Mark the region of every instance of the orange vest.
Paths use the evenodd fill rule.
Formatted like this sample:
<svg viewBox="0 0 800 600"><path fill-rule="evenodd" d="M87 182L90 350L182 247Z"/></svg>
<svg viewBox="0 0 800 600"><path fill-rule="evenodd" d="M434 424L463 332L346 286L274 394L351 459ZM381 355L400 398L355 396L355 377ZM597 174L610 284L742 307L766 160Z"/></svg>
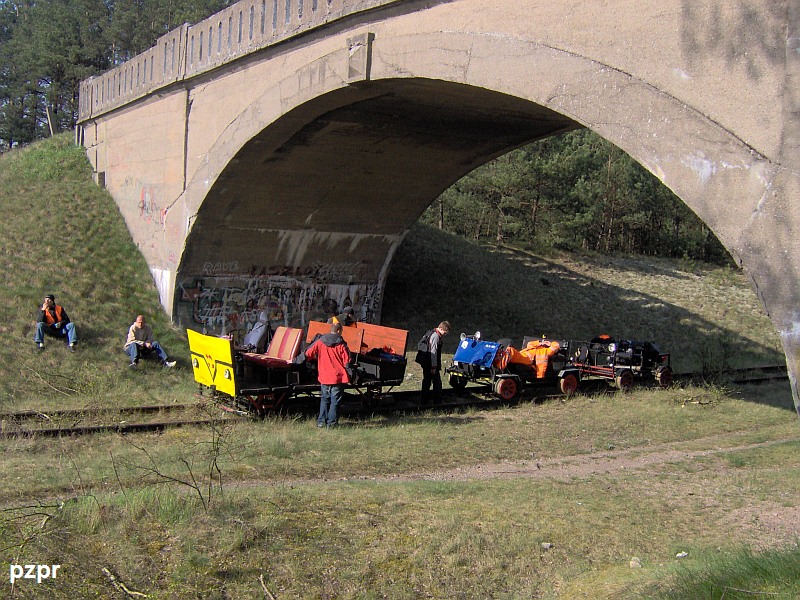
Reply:
<svg viewBox="0 0 800 600"><path fill-rule="evenodd" d="M519 353L528 359L535 369L537 378L544 378L550 361L550 357L556 354L560 348L560 344L554 340L537 340L528 343L527 348Z"/></svg>
<svg viewBox="0 0 800 600"><path fill-rule="evenodd" d="M48 325L52 325L58 322L63 321L63 308L59 305L55 305L54 307L57 319L56 321L49 310L44 310L44 322Z"/></svg>
<svg viewBox="0 0 800 600"><path fill-rule="evenodd" d="M541 345L535 348L534 353L533 362L535 366L536 374L537 378L544 378L550 361L550 357L557 353L560 348L559 342L554 341L547 345Z"/></svg>

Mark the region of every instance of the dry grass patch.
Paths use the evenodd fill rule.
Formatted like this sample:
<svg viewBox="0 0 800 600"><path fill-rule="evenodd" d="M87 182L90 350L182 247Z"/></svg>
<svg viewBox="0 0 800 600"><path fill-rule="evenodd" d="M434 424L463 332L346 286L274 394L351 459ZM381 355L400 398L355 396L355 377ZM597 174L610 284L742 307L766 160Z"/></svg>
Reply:
<svg viewBox="0 0 800 600"><path fill-rule="evenodd" d="M55 557L70 567L52 597L84 597L108 587L98 569L106 565L132 588L161 597L255 597L260 589L259 576L277 597L390 598L464 598L573 597L579 591L592 598L636 597L623 594L629 586L656 579L677 562L676 552L689 551L688 565L705 548L753 543L766 533L761 529L726 527L740 513L723 500L742 481L685 472L638 474L623 470L614 474L561 481L525 478L481 481L356 482L303 485L275 482L258 488L228 489L222 501L208 512L182 490L168 486L88 497L65 504L49 521L28 551ZM706 495L677 497L667 503L652 483L677 489L698 478L708 482ZM796 489L796 477L784 479L772 490L788 494ZM642 570L629 568L631 557L641 558ZM798 468L797 462L785 465L783 476ZM709 503L711 489L721 495Z"/></svg>

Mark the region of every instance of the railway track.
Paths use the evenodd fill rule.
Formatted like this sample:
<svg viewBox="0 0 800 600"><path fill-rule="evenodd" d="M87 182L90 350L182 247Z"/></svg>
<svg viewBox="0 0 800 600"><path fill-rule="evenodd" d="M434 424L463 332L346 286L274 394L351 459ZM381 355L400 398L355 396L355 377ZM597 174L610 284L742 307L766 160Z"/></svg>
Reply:
<svg viewBox="0 0 800 600"><path fill-rule="evenodd" d="M0 438L27 437L66 437L110 432L125 433L132 433L163 430L167 428L194 425L210 424L219 420L205 415L201 418L203 411L207 411L207 403L200 402L191 404L156 405L137 407L97 408L45 411L25 411L0 413Z"/></svg>
<svg viewBox="0 0 800 600"><path fill-rule="evenodd" d="M685 373L675 374L673 379L678 382L690 383L688 382L701 383L712 381L720 381L727 382L738 385L754 385L776 381L788 380L788 373L785 365L772 365L770 366L730 369L706 374L689 372Z"/></svg>
<svg viewBox="0 0 800 600"><path fill-rule="evenodd" d="M136 407L98 408L45 411L0 412L0 438L79 436L111 432L124 434L160 431L177 427L208 425L219 422L220 418L208 415L213 412L222 415L255 416L248 411L219 402L212 398L202 398L199 402L186 404L156 405ZM550 393L549 388L526 388L520 396L511 402L499 399L492 393L490 385L469 384L464 390L444 389L441 403L432 405L418 405L419 393L415 390L403 390L391 391L370 400L356 393L347 393L340 407L342 416L352 416L360 414L381 415L424 412L428 410L447 411L471 408L491 408L523 402L541 402L549 399L565 397L560 393ZM754 385L787 379L786 366L769 366L765 367L729 370L724 373L726 379L737 385ZM292 399L285 411L313 415L318 408L318 397L309 395ZM705 377L696 373L684 373L675 375L676 382L703 381Z"/></svg>
<svg viewBox="0 0 800 600"><path fill-rule="evenodd" d="M24 411L0 413L0 438L53 437L79 436L111 432L125 434L160 431L177 427L208 425L219 423L220 419L215 417L195 418L199 412L215 412L225 418L226 414L249 416L255 415L216 401L212 398L203 398L200 402L193 404L74 410L40 411ZM374 415L419 412L432 409L439 410L453 410L476 406L493 407L508 403L492 397L489 386L474 386L462 391L445 389L441 404L418 406L418 391L396 391L386 394L367 407L358 394L347 394L340 406L340 415L352 415L368 413ZM285 408L285 412L315 414L319 401L315 395L293 399ZM154 419L135 421L149 415Z"/></svg>

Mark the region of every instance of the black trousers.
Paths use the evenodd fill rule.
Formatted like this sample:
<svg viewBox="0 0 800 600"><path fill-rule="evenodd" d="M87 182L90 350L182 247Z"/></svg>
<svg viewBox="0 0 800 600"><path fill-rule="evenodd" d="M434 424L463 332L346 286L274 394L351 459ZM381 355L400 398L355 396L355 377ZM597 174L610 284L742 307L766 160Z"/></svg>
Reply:
<svg viewBox="0 0 800 600"><path fill-rule="evenodd" d="M431 401L437 402L441 400L442 384L440 371L439 367L433 370L429 367L423 366L423 374L421 394L421 399L423 403ZM433 392L432 397L430 391L432 386Z"/></svg>

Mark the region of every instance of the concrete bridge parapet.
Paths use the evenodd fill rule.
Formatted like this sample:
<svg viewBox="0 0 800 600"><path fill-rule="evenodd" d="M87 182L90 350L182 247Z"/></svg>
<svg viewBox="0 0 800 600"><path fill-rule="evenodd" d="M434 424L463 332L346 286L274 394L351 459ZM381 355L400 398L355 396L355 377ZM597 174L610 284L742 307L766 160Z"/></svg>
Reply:
<svg viewBox="0 0 800 600"><path fill-rule="evenodd" d="M86 121L157 92L177 82L200 75L268 47L274 46L342 18L380 7L398 3L405 0L241 0L229 7L196 24L185 24L162 36L154 46L103 74L83 81L80 88L79 121Z"/></svg>

